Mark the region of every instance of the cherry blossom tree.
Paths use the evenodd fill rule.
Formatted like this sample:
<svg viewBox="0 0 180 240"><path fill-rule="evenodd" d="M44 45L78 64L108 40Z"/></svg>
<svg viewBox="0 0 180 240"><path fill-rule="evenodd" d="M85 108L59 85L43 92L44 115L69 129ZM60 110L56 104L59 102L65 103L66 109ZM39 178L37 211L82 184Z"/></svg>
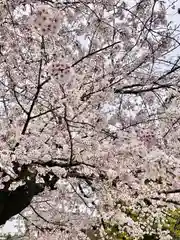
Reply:
<svg viewBox="0 0 180 240"><path fill-rule="evenodd" d="M179 93L179 57L173 55L179 45L179 30L167 22L166 13L171 4L166 5L160 0L123 1L119 0L66 1L48 0L35 1L27 0L0 0L0 75L0 153L1 161L0 224L3 224L18 212L27 222L27 233L30 239L96 239L110 239L111 228L115 226L118 231L118 239L146 239L149 235L164 240L173 239L167 226L166 221L169 211L176 211L180 203L180 170L179 149L180 145L179 132L180 108Z"/></svg>

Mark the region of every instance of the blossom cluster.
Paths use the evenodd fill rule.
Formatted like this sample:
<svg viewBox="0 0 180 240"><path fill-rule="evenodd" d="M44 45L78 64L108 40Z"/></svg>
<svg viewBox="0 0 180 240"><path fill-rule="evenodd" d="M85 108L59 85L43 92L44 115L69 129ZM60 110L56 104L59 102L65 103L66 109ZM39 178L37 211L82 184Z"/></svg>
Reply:
<svg viewBox="0 0 180 240"><path fill-rule="evenodd" d="M72 78L74 75L74 71L67 59L66 59L62 57L53 60L48 64L46 70L48 75L49 75L55 79L55 80L59 80L59 81L61 84L66 83L72 80Z"/></svg>
<svg viewBox="0 0 180 240"><path fill-rule="evenodd" d="M44 5L42 5L38 7L36 12L31 16L30 21L31 24L34 30L41 35L52 35L57 33L62 20L62 14L57 11L56 12L52 10L53 9L49 7Z"/></svg>

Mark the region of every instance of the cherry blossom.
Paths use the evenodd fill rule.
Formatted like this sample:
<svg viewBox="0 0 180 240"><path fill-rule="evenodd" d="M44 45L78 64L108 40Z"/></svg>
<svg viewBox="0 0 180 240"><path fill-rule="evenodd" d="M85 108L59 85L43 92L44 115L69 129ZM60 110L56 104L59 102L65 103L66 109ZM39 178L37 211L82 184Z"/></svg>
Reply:
<svg viewBox="0 0 180 240"><path fill-rule="evenodd" d="M0 162L0 194L7 194L7 200L2 202L2 211L7 211L4 218L0 215L0 222L4 223L18 212L26 223L26 235L31 239L88 239L92 240L94 236L100 239L107 239L112 226L116 226L118 234L125 234L133 239L142 239L147 235L156 235L160 239L172 239L170 230L164 226L169 211L178 209L179 201L180 164L179 113L179 57L169 58L179 46L179 31L172 25L167 23L166 14L167 8L162 1L143 0L139 1L98 0L90 1L27 1L23 0L15 1L0 1L0 22L1 26L0 43ZM10 210L7 204L16 198L17 204Z"/></svg>

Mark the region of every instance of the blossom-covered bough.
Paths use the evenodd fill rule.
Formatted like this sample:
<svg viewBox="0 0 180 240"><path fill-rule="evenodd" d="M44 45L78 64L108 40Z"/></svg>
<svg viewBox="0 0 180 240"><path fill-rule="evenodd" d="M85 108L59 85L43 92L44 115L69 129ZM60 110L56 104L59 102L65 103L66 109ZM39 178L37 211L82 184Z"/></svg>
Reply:
<svg viewBox="0 0 180 240"><path fill-rule="evenodd" d="M180 203L180 167L179 152L180 142L179 133L180 107L179 88L179 57L173 56L178 52L179 42L178 29L167 22L166 11L171 5L165 5L160 0L122 1L117 0L67 1L0 0L0 139L1 176L0 207L0 224L4 224L10 218L19 212L26 221L31 239L124 239L145 239L149 237L165 240L173 238L166 222L169 211L176 211ZM118 230L110 234L113 226Z"/></svg>

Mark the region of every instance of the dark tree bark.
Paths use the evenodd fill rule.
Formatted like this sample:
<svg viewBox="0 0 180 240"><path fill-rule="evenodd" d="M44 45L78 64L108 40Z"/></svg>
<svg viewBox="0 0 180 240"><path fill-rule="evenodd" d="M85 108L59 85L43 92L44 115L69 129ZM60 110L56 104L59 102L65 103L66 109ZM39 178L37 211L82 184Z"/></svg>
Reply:
<svg viewBox="0 0 180 240"><path fill-rule="evenodd" d="M14 167L13 168L14 172L18 175L16 179L10 179L10 180L6 182L2 182L4 185L4 189L0 190L0 225L1 225L5 224L7 220L8 220L15 215L19 213L27 207L29 206L34 196L35 196L44 191L45 187L47 187L51 190L57 189L55 187L56 182L60 179L51 171L50 171L44 176L39 176L43 179L43 183L37 183L36 181L36 177L37 173L32 173L29 169L30 165L25 165L20 166L18 162L13 162ZM13 182L19 182L21 179L24 183L24 185L18 187L14 190L9 190L9 188ZM7 176L7 173L1 169L3 173L2 177Z"/></svg>
<svg viewBox="0 0 180 240"><path fill-rule="evenodd" d="M28 207L32 200L34 196L38 194L44 190L45 186L44 184L35 183L35 182L30 181L25 184L25 185L17 187L14 191L7 191L1 190L0 193L0 225L1 225L5 224L7 220L8 220L13 216L19 213L27 207Z"/></svg>

